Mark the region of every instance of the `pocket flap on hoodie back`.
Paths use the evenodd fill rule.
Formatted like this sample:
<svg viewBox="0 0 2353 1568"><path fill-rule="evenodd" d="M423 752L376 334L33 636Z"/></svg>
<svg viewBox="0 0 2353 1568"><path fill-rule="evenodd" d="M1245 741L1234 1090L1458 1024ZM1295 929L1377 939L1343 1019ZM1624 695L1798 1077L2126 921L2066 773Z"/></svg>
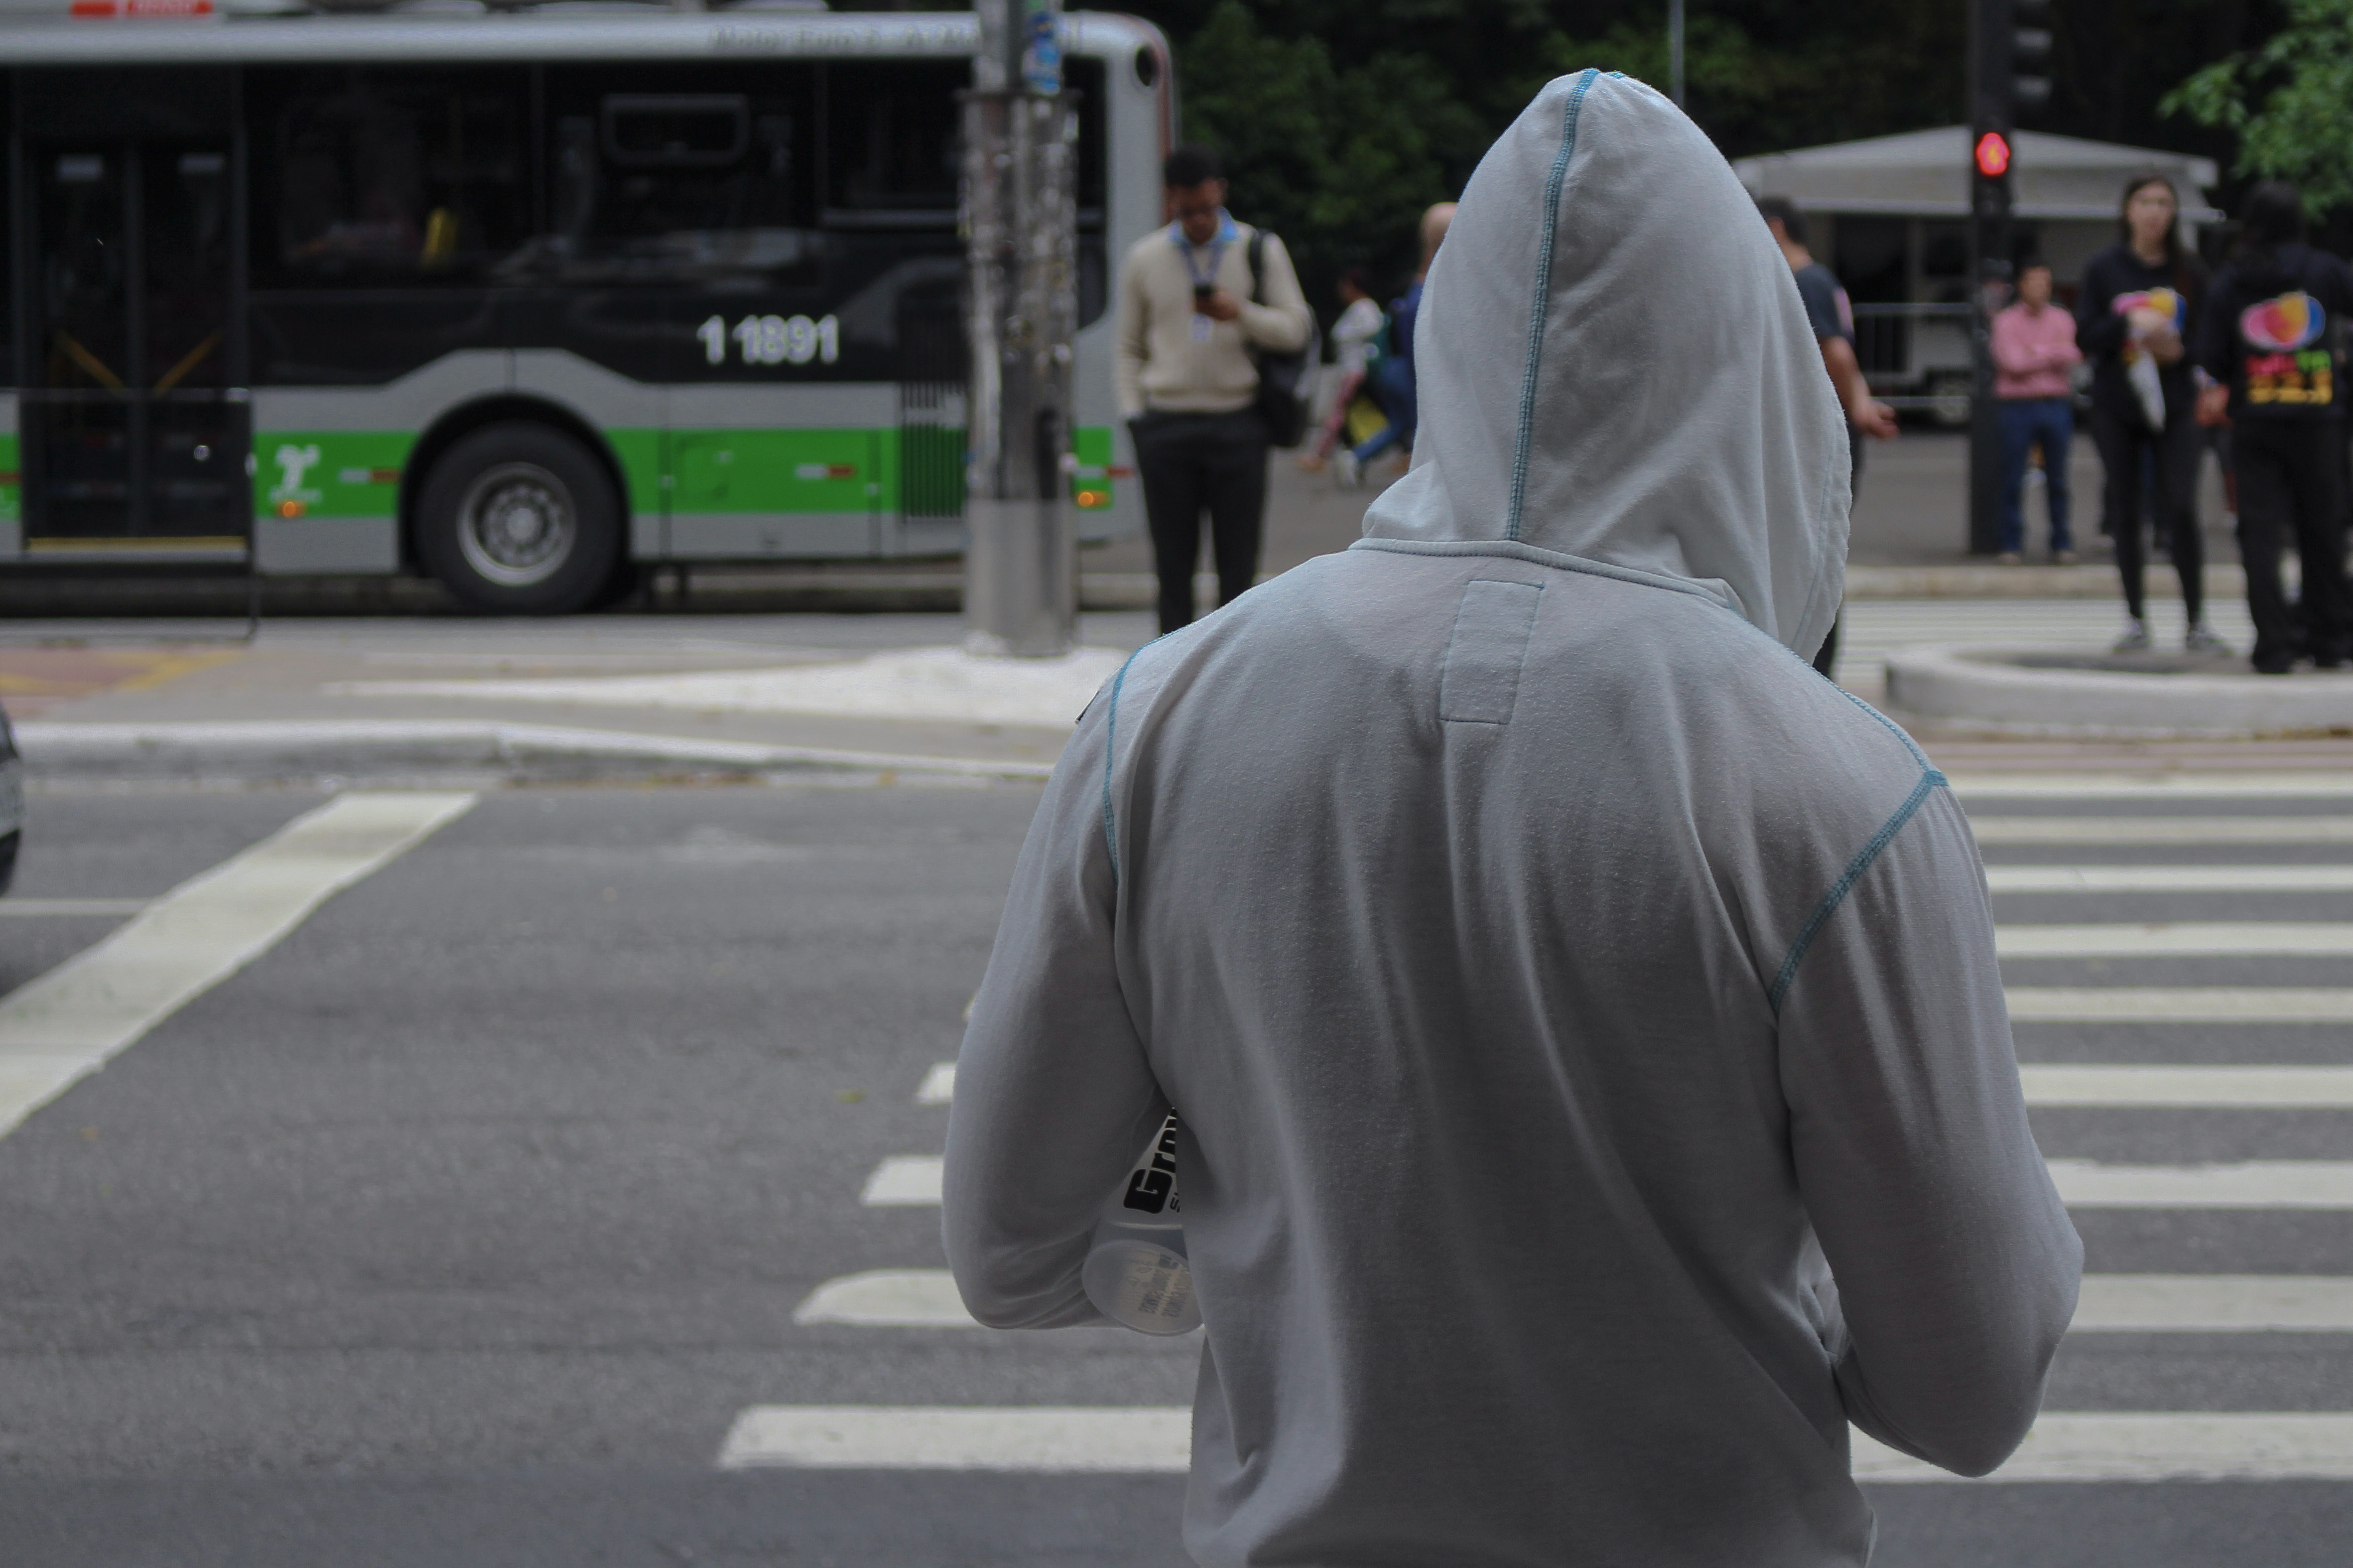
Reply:
<svg viewBox="0 0 2353 1568"><path fill-rule="evenodd" d="M1541 588L1527 583L1477 579L1465 586L1446 655L1439 700L1439 718L1444 722L1509 723Z"/></svg>

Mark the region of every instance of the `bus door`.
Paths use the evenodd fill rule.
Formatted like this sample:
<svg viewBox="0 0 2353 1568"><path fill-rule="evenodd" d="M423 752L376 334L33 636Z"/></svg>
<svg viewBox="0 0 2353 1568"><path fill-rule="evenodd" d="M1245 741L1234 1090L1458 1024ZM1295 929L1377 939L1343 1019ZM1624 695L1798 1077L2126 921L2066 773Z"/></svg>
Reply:
<svg viewBox="0 0 2353 1568"><path fill-rule="evenodd" d="M248 531L248 402L234 382L232 148L227 135L120 138L90 135L41 138L27 125L23 166L31 204L30 261L24 273L26 366L21 406L26 551L38 556L242 558Z"/></svg>

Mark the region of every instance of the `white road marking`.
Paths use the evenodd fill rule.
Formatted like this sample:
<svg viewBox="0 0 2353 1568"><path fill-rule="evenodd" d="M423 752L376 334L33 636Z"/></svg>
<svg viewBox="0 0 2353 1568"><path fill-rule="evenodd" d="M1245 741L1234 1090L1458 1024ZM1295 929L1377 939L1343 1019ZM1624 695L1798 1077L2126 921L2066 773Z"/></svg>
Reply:
<svg viewBox="0 0 2353 1568"><path fill-rule="evenodd" d="M2086 845L2353 843L2353 816L1978 816L1970 819L1971 833L1980 844L2080 844Z"/></svg>
<svg viewBox="0 0 2353 1568"><path fill-rule="evenodd" d="M793 1320L798 1323L839 1323L862 1326L973 1328L980 1326L968 1315L948 1269L878 1269L824 1281L795 1311Z"/></svg>
<svg viewBox="0 0 2353 1568"><path fill-rule="evenodd" d="M2013 1458L1988 1478L1968 1483L2218 1480L2353 1479L2353 1415L2335 1413L2044 1413ZM1852 1434L1853 1475L1865 1483L1960 1482L1962 1479L1897 1453L1856 1432Z"/></svg>
<svg viewBox="0 0 2353 1568"><path fill-rule="evenodd" d="M0 1000L0 1134L194 999L266 952L335 892L368 876L475 803L472 794L353 794L341 795L236 857L179 886L103 941Z"/></svg>
<svg viewBox="0 0 2353 1568"><path fill-rule="evenodd" d="M2353 865L2285 866L2264 865L2208 866L1988 866L1985 872L1991 893L2143 892L2295 892L2353 890Z"/></svg>
<svg viewBox="0 0 2353 1568"><path fill-rule="evenodd" d="M2062 1200L2072 1208L2147 1208L2336 1210L2353 1209L2353 1161L2254 1161L2224 1164L2167 1165L2116 1164L2056 1157L2046 1162Z"/></svg>
<svg viewBox="0 0 2353 1568"><path fill-rule="evenodd" d="M0 897L0 917L47 918L100 917L120 917L138 914L148 907L150 900L132 899Z"/></svg>
<svg viewBox="0 0 2353 1568"><path fill-rule="evenodd" d="M2353 1067L2269 1067L2027 1064L2019 1068L2028 1105L2042 1107L2251 1109L2353 1109Z"/></svg>
<svg viewBox="0 0 2353 1568"><path fill-rule="evenodd" d="M1189 1468L1191 1411L1181 1407L754 1406L738 1414L717 1458L721 1468L769 1467L1072 1472L1183 1473Z"/></svg>
<svg viewBox="0 0 2353 1568"><path fill-rule="evenodd" d="M1182 1474L1189 1468L1191 1412L1184 1407L773 1406L748 1407L738 1415L717 1457L721 1468L789 1468ZM2328 1413L2045 1413L2010 1462L1979 1482L2353 1479L2353 1415ZM1853 1474L1866 1483L1961 1483L1963 1479L1894 1452L1858 1432L1852 1434Z"/></svg>
<svg viewBox="0 0 2353 1568"><path fill-rule="evenodd" d="M956 1065L952 1062L935 1064L929 1069L917 1092L916 1102L923 1105L946 1105L952 1102Z"/></svg>
<svg viewBox="0 0 2353 1568"><path fill-rule="evenodd" d="M2353 1279L2324 1276L2086 1275L2071 1332L2195 1332L2353 1331Z"/></svg>
<svg viewBox="0 0 2353 1568"><path fill-rule="evenodd" d="M2254 1207L2307 1209L2353 1209L2353 1162L2293 1161L2179 1166L2105 1164L2087 1161L2055 1159L2048 1163L2063 1199L2073 1207ZM894 1156L885 1160L868 1179L861 1201L870 1205L935 1205L941 1202L942 1160L935 1156Z"/></svg>
<svg viewBox="0 0 2353 1568"><path fill-rule="evenodd" d="M2353 1331L2353 1279L2330 1276L2085 1275L2071 1332L2149 1332ZM794 1312L796 1323L898 1328L976 1329L947 1269L869 1270L822 1283Z"/></svg>
<svg viewBox="0 0 2353 1568"><path fill-rule="evenodd" d="M2353 956L2353 923L2300 922L2154 922L2133 924L2016 925L1996 927L1997 952L2002 957L2062 959L2104 957L2178 956Z"/></svg>
<svg viewBox="0 0 2353 1568"><path fill-rule="evenodd" d="M884 1159L868 1179L861 1193L860 1203L871 1206L906 1206L938 1205L942 1201L944 1159L939 1156L893 1156Z"/></svg>
<svg viewBox="0 0 2353 1568"><path fill-rule="evenodd" d="M2269 773L2123 773L1947 774L1951 788L1965 800L2054 798L2177 799L2243 796L2273 798L2337 798L2353 795L2353 779L2327 772L2284 771Z"/></svg>
<svg viewBox="0 0 2353 1568"><path fill-rule="evenodd" d="M2066 1022L2235 1023L2353 1023L2353 988L2105 987L2091 988L2012 986L2007 989L2008 1007L2012 1021Z"/></svg>

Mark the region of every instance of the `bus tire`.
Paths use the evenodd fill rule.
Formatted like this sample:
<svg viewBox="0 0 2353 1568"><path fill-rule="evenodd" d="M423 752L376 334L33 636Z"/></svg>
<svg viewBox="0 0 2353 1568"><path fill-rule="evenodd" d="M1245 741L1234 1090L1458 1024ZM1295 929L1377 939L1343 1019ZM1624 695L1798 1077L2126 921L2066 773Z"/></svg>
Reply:
<svg viewBox="0 0 2353 1568"><path fill-rule="evenodd" d="M547 426L525 421L488 426L459 439L434 463L420 496L417 518L417 552L427 570L468 606L492 613L553 615L575 613L593 605L612 580L621 558L624 531L619 500L601 462L576 439Z"/></svg>

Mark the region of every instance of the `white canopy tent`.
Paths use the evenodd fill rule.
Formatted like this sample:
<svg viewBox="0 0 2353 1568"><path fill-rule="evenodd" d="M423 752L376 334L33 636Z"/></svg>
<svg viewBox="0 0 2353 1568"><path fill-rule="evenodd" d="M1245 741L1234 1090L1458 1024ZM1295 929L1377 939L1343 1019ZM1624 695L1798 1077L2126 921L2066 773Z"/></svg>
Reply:
<svg viewBox="0 0 2353 1568"><path fill-rule="evenodd" d="M1947 127L1738 159L1733 167L1752 195L1786 197L1809 217L1810 249L1839 274L1855 299L1857 350L1874 389L1901 400L1916 399L1948 417L1966 418L1969 358L1966 315L1971 136L1968 126ZM2016 239L2052 266L2063 300L2072 303L2084 267L2097 250L2116 240L2121 195L2126 178L2145 170L2163 174L2175 184L2187 236L2223 216L2206 198L2220 172L2209 158L2021 131L2011 137Z"/></svg>
<svg viewBox="0 0 2353 1568"><path fill-rule="evenodd" d="M1733 166L1752 195L1787 196L1803 211L1962 218L1968 211L1971 133L1967 126L1951 126L1741 159ZM2205 193L2220 177L2211 159L2032 132L2017 132L2012 135L2014 211L2022 219L2115 221L2124 180L2137 170L2153 170L2170 176L2182 198L2184 220L2193 226L2223 216L2206 203Z"/></svg>

